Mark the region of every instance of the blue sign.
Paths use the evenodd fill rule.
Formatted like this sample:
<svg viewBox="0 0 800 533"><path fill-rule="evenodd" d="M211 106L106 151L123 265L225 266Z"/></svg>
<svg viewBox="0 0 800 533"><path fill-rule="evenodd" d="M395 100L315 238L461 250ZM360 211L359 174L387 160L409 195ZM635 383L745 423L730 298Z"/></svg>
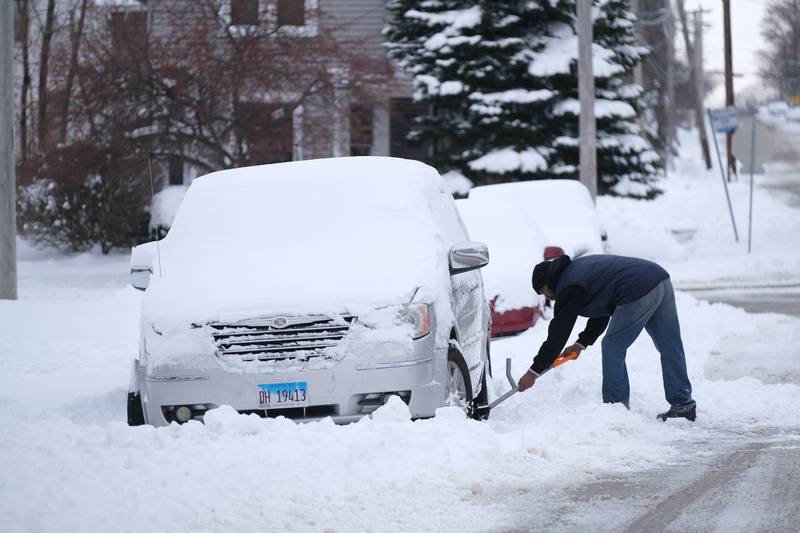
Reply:
<svg viewBox="0 0 800 533"><path fill-rule="evenodd" d="M715 109L710 109L709 114L712 126L715 131L719 133L728 132L735 132L739 125L737 113L735 107L730 106L725 108Z"/></svg>

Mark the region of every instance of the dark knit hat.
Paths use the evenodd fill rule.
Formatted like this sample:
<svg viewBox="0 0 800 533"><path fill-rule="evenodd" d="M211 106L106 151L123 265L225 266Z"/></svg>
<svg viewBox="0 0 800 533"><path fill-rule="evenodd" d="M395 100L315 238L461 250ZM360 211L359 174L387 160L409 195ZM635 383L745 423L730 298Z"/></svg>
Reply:
<svg viewBox="0 0 800 533"><path fill-rule="evenodd" d="M542 290L546 282L547 275L552 261L544 261L539 263L534 267L532 275L532 284L534 291L538 294L542 294Z"/></svg>
<svg viewBox="0 0 800 533"><path fill-rule="evenodd" d="M541 262L534 267L532 275L532 285L534 290L537 294L541 294L545 284L554 290L559 277L561 273L571 262L571 258L567 255L562 255L558 257Z"/></svg>

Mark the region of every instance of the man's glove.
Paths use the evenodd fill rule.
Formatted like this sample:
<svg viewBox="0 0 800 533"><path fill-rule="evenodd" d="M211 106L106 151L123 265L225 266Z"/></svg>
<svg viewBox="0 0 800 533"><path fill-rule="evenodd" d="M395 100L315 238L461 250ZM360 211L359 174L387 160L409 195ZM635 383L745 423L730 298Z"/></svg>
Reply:
<svg viewBox="0 0 800 533"><path fill-rule="evenodd" d="M576 359L580 356L581 352L585 349L582 345L578 343L575 343L569 346L568 346L564 349L562 353L565 354L569 354L573 352L577 353Z"/></svg>

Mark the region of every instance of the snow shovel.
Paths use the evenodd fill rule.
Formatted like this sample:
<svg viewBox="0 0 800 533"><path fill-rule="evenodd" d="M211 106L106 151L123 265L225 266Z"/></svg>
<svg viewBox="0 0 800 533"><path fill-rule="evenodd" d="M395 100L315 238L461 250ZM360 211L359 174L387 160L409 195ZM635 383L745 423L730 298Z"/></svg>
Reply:
<svg viewBox="0 0 800 533"><path fill-rule="evenodd" d="M481 415L485 418L488 417L488 412L518 392L518 384L511 374L511 359L506 357L506 375L510 385L511 389L495 400L487 406L478 406L475 408L476 414ZM578 352L574 351L568 354L564 353L560 354L555 360L552 365L543 371L539 376L540 377L550 370L578 357Z"/></svg>

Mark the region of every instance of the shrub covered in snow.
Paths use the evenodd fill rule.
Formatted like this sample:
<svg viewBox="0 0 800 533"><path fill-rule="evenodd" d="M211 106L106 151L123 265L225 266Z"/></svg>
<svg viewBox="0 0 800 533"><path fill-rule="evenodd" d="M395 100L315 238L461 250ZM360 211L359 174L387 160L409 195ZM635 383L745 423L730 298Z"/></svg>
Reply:
<svg viewBox="0 0 800 533"><path fill-rule="evenodd" d="M99 245L104 254L116 247L127 247L147 239L147 218L146 207L149 195L147 185L135 177L136 165L122 159L117 159L86 145L72 145L51 151L46 162L41 165L40 175L20 187L18 193L18 218L21 234L38 244L69 251L85 251Z"/></svg>

